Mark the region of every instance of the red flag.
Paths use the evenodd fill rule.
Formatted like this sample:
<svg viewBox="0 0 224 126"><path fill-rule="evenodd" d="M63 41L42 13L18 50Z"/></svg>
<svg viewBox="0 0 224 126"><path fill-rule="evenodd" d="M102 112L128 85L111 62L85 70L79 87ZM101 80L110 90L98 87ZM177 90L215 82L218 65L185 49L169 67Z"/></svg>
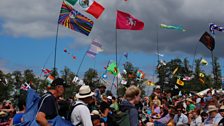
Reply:
<svg viewBox="0 0 224 126"><path fill-rule="evenodd" d="M129 14L118 10L117 13L116 28L116 29L120 29L133 30L143 30L144 26L144 22L141 21L137 19L136 18Z"/></svg>

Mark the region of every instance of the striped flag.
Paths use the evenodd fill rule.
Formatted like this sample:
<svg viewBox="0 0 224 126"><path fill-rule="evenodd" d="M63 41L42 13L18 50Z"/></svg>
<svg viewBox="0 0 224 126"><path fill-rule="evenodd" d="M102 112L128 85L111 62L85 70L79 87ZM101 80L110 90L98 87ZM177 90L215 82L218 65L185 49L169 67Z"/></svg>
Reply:
<svg viewBox="0 0 224 126"><path fill-rule="evenodd" d="M52 75L50 75L47 77L47 81L51 84L53 82L54 78Z"/></svg>
<svg viewBox="0 0 224 126"><path fill-rule="evenodd" d="M30 87L31 86L27 83L25 83L21 85L20 89L23 90L27 91Z"/></svg>
<svg viewBox="0 0 224 126"><path fill-rule="evenodd" d="M89 56L91 58L95 58L95 57L98 53L103 51L102 46L102 44L96 40L94 39L91 44L89 49L86 53L88 57Z"/></svg>

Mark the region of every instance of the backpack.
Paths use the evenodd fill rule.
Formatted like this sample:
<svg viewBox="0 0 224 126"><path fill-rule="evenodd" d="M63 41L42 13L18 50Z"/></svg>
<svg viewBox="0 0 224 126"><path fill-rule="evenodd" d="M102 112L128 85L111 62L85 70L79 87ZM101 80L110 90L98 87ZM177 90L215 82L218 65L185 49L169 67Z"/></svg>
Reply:
<svg viewBox="0 0 224 126"><path fill-rule="evenodd" d="M109 124L111 124L111 126L130 126L129 111L131 110L127 109L129 110L123 111L125 112L119 111L111 112L113 113L108 115L109 119Z"/></svg>
<svg viewBox="0 0 224 126"><path fill-rule="evenodd" d="M71 116L72 112L74 109L76 107L80 105L84 105L85 104L81 103L72 102L70 105L67 113L65 119L71 122ZM81 122L76 125L78 125L82 124L82 122Z"/></svg>
<svg viewBox="0 0 224 126"><path fill-rule="evenodd" d="M41 99L41 98L38 93L34 90L30 88L27 92L26 106L26 110L23 116L24 121L19 125L22 126L39 126L39 125L36 121L36 116L38 112L40 107L38 105ZM50 120L47 121L53 126L74 126L71 123L63 119L59 116L56 116L54 119ZM42 103L41 101L40 106L42 106L44 99L45 99L51 95L49 94L44 94L46 95L42 96L43 98Z"/></svg>

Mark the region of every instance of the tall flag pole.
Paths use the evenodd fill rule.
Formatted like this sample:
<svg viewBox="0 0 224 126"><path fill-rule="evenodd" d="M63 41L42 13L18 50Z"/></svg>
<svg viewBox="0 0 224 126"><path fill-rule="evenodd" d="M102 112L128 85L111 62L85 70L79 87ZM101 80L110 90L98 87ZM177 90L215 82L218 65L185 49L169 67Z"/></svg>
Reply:
<svg viewBox="0 0 224 126"><path fill-rule="evenodd" d="M55 40L54 53L54 61L53 74L54 78L56 75L56 64L57 52L57 48L58 38L59 24L57 24L56 36Z"/></svg>

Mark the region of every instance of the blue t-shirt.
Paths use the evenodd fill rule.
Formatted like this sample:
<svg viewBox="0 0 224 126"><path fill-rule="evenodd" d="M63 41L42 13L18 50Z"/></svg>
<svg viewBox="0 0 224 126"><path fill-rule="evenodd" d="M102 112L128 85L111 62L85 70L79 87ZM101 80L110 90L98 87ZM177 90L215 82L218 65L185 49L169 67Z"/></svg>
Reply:
<svg viewBox="0 0 224 126"><path fill-rule="evenodd" d="M19 113L15 114L15 116L13 118L13 125L21 123L21 119L24 113Z"/></svg>

